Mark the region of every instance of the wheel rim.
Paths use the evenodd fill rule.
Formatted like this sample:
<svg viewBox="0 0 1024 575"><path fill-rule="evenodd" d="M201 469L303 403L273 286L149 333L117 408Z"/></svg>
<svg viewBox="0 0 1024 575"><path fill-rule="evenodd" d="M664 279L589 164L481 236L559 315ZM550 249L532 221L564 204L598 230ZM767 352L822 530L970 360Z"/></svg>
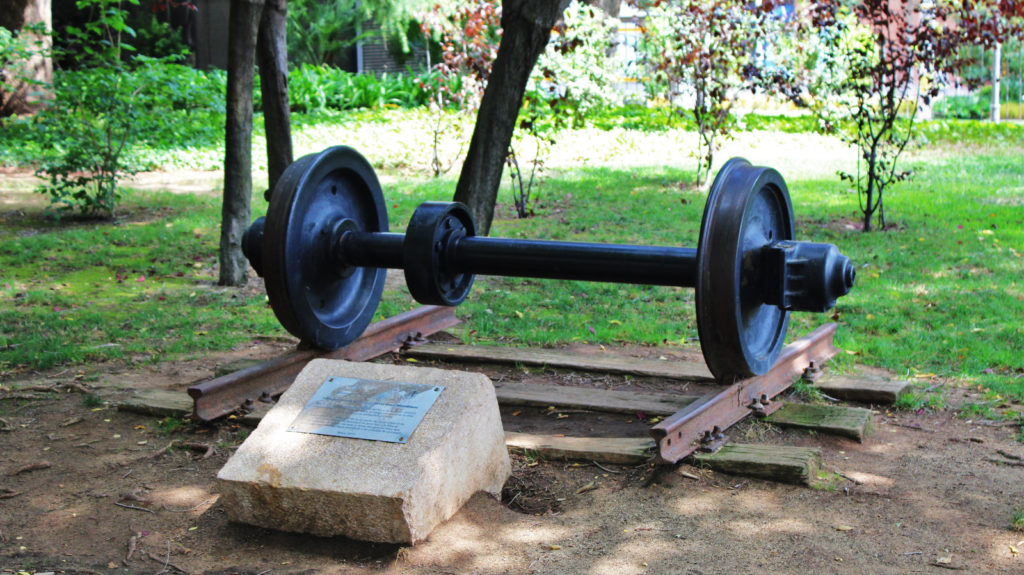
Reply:
<svg viewBox="0 0 1024 575"><path fill-rule="evenodd" d="M788 325L789 312L764 303L763 290L757 271L761 268L759 257L762 248L775 241L792 240L794 227L792 210L786 186L778 172L769 168L754 166L744 159L734 158L723 166L712 185L702 221L698 251L698 280L696 288L697 323L704 357L713 375L724 383L765 373L773 365L781 350Z"/></svg>
<svg viewBox="0 0 1024 575"><path fill-rule="evenodd" d="M365 267L345 268L334 257L337 226L344 221L359 231L386 232L388 228L387 216L380 185L372 168L362 156L350 148L341 146L300 158L285 171L273 192L265 226L263 251L268 298L277 318L288 331L305 342L324 349L336 349L354 341L371 321L381 298L386 273L386 269Z"/></svg>

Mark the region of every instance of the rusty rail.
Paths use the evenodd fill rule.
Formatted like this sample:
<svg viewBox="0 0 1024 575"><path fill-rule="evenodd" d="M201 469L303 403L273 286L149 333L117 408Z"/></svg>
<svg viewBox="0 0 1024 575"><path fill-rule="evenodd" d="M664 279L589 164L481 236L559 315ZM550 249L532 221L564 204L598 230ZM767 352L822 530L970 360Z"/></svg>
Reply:
<svg viewBox="0 0 1024 575"><path fill-rule="evenodd" d="M459 323L452 307L422 306L415 309L370 325L359 339L347 346L334 351L314 349L297 349L261 364L232 373L189 387L188 392L194 402L193 417L202 421L209 421L229 414L241 408L252 408L257 401L268 401L285 390L309 361L318 358L365 361L392 351Z"/></svg>
<svg viewBox="0 0 1024 575"><path fill-rule="evenodd" d="M839 351L832 345L837 324L829 323L785 347L773 367L766 374L737 382L723 389L708 394L651 428L650 433L657 444L657 456L662 462L675 463L702 448L712 449L725 441L724 430L751 414L767 415L782 405L774 400L775 396L789 388L811 363L819 366Z"/></svg>

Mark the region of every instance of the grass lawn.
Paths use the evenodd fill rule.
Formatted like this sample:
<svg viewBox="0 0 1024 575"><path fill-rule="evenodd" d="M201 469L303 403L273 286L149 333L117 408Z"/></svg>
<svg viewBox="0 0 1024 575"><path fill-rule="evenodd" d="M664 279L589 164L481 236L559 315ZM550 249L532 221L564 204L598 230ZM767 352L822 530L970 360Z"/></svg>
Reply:
<svg viewBox="0 0 1024 575"><path fill-rule="evenodd" d="M837 362L841 370L855 362L884 367L932 386L934 377L987 389L987 400L969 408L982 417L1004 416L1024 395L1024 128L1002 128L996 133L964 124L925 128L931 142L907 158L917 177L889 191L885 207L892 230L865 234L858 231L858 199L832 173L856 157L831 140L810 135L746 133L720 153L716 164L737 153L779 168L788 181L798 222L798 239L836 243L858 266L858 286L833 311L841 325L836 342L849 353ZM230 348L256 337L283 334L260 291L215 287L220 206L218 196L139 192L128 195L120 223L52 222L31 209L24 217L6 213L0 233L0 381L20 372L64 365L77 368L104 361L150 362ZM506 197L491 235L574 241L695 246L706 194L690 185L692 161L685 153L693 135L615 130L566 134L552 153L535 218L514 220ZM666 346L697 345L692 290L659 287L482 277L461 309L465 340L523 345L632 342ZM311 151L338 141L340 130L349 130L360 148L381 167L393 230L403 230L413 209L422 201L450 199L455 176L434 179L412 169L423 155L415 138L401 150L390 144L379 155L351 123L336 119L318 126L303 125L297 148ZM796 337L831 319L830 314L795 314L789 336ZM387 292L379 314L392 315L413 304L404 291ZM369 133L402 130L376 122ZM253 211L263 214L266 203L258 199Z"/></svg>

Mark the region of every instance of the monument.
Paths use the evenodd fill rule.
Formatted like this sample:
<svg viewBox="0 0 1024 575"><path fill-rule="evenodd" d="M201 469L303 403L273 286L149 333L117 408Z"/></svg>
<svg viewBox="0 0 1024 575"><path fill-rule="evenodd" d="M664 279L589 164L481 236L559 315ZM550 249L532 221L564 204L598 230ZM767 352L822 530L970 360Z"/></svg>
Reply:
<svg viewBox="0 0 1024 575"><path fill-rule="evenodd" d="M485 375L429 368L318 359L310 362L218 474L217 480L222 502L230 520L269 528L327 536L341 536L367 541L413 544L426 538L435 526L454 515L475 492L482 491L498 496L511 471L493 385Z"/></svg>

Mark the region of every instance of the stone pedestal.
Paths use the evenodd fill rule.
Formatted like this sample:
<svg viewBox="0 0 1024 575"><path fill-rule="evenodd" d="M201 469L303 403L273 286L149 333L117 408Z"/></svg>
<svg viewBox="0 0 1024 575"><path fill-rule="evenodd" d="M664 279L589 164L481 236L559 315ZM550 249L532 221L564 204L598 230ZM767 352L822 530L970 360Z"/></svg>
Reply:
<svg viewBox="0 0 1024 575"><path fill-rule="evenodd" d="M415 543L426 538L437 524L451 517L478 490L498 496L511 471L494 389L489 379L483 375L429 368L338 361L321 359L310 362L280 400L217 475L221 500L230 520L276 529L378 542ZM329 376L435 385L446 387L406 443L402 444L292 432L287 431L308 400Z"/></svg>

